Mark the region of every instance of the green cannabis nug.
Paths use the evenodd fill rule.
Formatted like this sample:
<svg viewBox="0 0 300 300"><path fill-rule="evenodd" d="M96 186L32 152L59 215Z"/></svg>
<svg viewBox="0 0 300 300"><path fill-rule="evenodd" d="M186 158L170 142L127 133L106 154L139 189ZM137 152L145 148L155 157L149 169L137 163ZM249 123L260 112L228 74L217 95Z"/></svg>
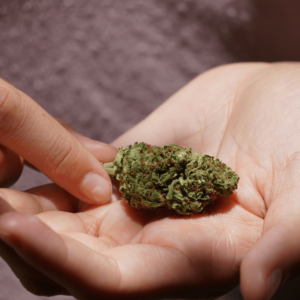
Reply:
<svg viewBox="0 0 300 300"><path fill-rule="evenodd" d="M237 174L218 159L208 155L203 155L198 152L193 154L191 148L186 148L173 144L166 145L162 147L154 146L143 143L136 143L132 146L130 145L121 149L112 163L103 164L105 168L111 177L116 178L120 183L120 192L130 205L136 208L154 209L164 207L174 210L181 215L190 215L203 212L206 206L214 201L220 196L227 198L237 189L237 185L239 178Z"/></svg>

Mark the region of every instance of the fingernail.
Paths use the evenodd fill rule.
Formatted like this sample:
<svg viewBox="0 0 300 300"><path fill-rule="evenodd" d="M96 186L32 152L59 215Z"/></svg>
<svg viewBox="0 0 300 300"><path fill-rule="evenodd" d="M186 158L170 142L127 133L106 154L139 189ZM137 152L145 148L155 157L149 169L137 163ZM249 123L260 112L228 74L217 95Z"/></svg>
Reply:
<svg viewBox="0 0 300 300"><path fill-rule="evenodd" d="M109 200L109 196L111 193L112 187L110 183L105 179L99 175L95 173L89 173L89 174L85 176L82 182L80 189L83 195L87 197L95 203L104 203L108 201Z"/></svg>
<svg viewBox="0 0 300 300"><path fill-rule="evenodd" d="M282 280L282 271L279 269L275 269L272 274L268 277L267 282L266 292L265 299L268 300L274 295L280 284Z"/></svg>

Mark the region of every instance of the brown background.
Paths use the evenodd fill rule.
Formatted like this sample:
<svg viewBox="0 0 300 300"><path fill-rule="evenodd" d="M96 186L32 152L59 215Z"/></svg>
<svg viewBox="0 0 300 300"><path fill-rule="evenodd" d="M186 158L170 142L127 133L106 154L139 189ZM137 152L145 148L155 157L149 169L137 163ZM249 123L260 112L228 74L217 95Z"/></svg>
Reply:
<svg viewBox="0 0 300 300"><path fill-rule="evenodd" d="M69 123L82 134L101 141L110 142L144 118L171 95L197 75L213 67L223 64L241 61L261 61L300 60L300 41L299 37L300 21L300 3L296 0L185 0L34 0L30 1L18 0L0 0L0 76L29 95L52 115L60 118ZM46 299L32 295L25 291L4 262L0 260L0 300L23 300ZM26 168L14 188L23 190L50 181L42 175ZM292 287L288 286L289 295L283 290L277 294L277 299L300 299L300 291L292 293ZM237 288L233 293L227 295L226 299L242 299ZM73 298L57 296L54 300L71 299Z"/></svg>

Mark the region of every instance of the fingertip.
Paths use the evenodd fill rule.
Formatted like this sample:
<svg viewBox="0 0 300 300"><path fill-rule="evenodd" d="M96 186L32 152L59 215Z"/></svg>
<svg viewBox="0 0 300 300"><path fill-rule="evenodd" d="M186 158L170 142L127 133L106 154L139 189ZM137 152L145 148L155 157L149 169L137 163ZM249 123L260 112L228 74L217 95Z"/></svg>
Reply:
<svg viewBox="0 0 300 300"><path fill-rule="evenodd" d="M11 233L15 231L19 226L23 227L25 223L39 222L38 218L37 218L33 215L32 215L21 213L14 211L9 211L7 212L6 212L0 216L0 227L2 231L6 231Z"/></svg>
<svg viewBox="0 0 300 300"><path fill-rule="evenodd" d="M245 300L263 300L264 292L264 283L265 279L263 274L261 270L257 269L256 263L252 261L251 257L247 256L243 261L241 267L241 272L240 279L241 291L243 296Z"/></svg>
<svg viewBox="0 0 300 300"><path fill-rule="evenodd" d="M31 221L34 219L38 220L34 216L11 211L5 213L0 216L0 238L7 244L12 247L16 249L22 249L21 244L19 240L16 236L16 232L20 226L24 226L25 222L27 221Z"/></svg>
<svg viewBox="0 0 300 300"><path fill-rule="evenodd" d="M271 299L277 290L280 285L282 281L283 275L283 273L281 269L276 269L272 271L272 272L267 278L266 288L265 295L265 299L269 300L270 299Z"/></svg>
<svg viewBox="0 0 300 300"><path fill-rule="evenodd" d="M283 274L282 269L276 269L270 272L270 274L265 274L264 270L259 270L259 268L254 272L248 269L244 265L243 269L245 270L241 272L241 291L243 296L245 300L268 300L272 298L276 292L282 282Z"/></svg>
<svg viewBox="0 0 300 300"><path fill-rule="evenodd" d="M98 174L94 173L90 172L92 173L87 174L82 181L80 187L80 191L87 199L86 203L87 202L91 204L103 204L109 201L111 197L112 191L112 185L111 181L104 178Z"/></svg>
<svg viewBox="0 0 300 300"><path fill-rule="evenodd" d="M278 225L271 228L266 232L263 235L251 249L242 262L241 267L241 276L240 280L241 286L241 291L245 300L270 300L276 292L282 282L283 282L284 274L288 274L288 271L293 264L297 264L295 259L299 259L295 255L293 247L290 243L288 229L284 226Z"/></svg>
<svg viewBox="0 0 300 300"><path fill-rule="evenodd" d="M23 255L35 257L47 252L51 253L51 249L62 242L61 238L51 229L34 215L27 214L15 212L8 212L0 217L0 237L2 240L21 254Z"/></svg>

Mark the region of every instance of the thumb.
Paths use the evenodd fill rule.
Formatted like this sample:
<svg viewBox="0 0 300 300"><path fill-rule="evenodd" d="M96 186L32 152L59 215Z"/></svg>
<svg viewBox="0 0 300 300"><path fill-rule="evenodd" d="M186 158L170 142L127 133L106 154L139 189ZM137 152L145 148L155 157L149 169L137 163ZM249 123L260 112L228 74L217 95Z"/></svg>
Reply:
<svg viewBox="0 0 300 300"><path fill-rule="evenodd" d="M101 159L101 155L97 158L87 149L71 134L36 103L26 95L5 82L0 80L0 144L13 151L41 171L53 181L73 195L83 201L94 204L107 202L110 198L111 194L111 181L106 171L98 160ZM112 147L111 152L116 152Z"/></svg>
<svg viewBox="0 0 300 300"><path fill-rule="evenodd" d="M299 269L300 263L300 218L299 220L300 205L295 201L299 196L300 189L293 189L277 198L270 206L266 217L264 231L261 237L253 246L242 262L241 267L241 290L245 300L268 300L274 295L280 284L290 278Z"/></svg>

